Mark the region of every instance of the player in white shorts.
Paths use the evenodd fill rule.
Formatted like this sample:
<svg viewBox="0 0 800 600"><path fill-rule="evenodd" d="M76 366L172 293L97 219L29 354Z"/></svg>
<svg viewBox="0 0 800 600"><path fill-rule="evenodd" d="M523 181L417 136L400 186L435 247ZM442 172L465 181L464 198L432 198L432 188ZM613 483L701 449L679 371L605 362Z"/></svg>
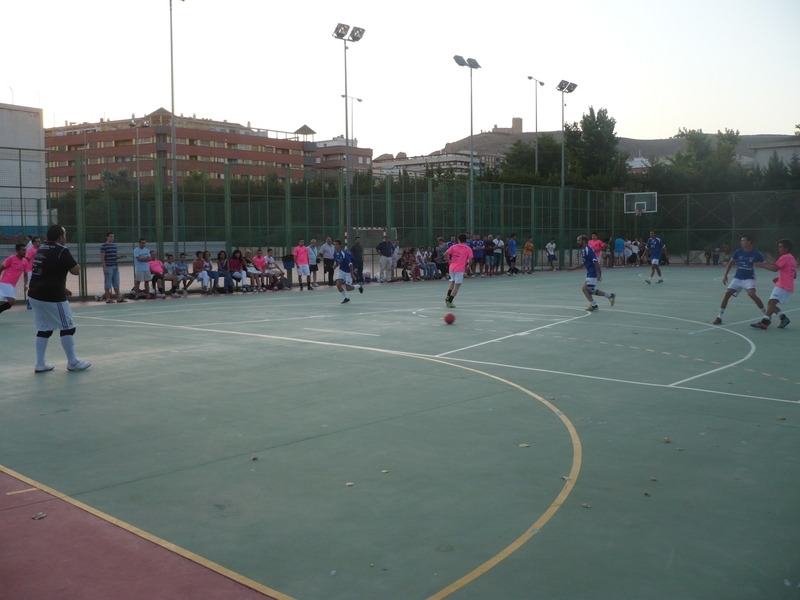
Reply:
<svg viewBox="0 0 800 600"><path fill-rule="evenodd" d="M783 237L778 244L779 257L772 266L762 262L756 266L778 273L778 277L773 280L776 285L771 293L765 315L760 322L751 324L753 328L767 329L771 323L772 314L778 314L780 321L777 328L784 328L789 325L790 321L786 315L782 312L778 305L781 304L785 305L789 300L794 290L794 283L797 271L797 261L791 253L792 247L792 240Z"/></svg>
<svg viewBox="0 0 800 600"><path fill-rule="evenodd" d="M761 253L753 248L752 236L744 235L740 241L741 248L737 249L728 262L722 281L727 288L722 300L717 318L712 323L716 325L722 324L722 317L730 298L737 296L740 291L745 290L749 296L763 313L766 312L763 303L756 294L754 266L760 263L764 263L764 258ZM735 263L737 267L734 278L728 285L728 273Z"/></svg>

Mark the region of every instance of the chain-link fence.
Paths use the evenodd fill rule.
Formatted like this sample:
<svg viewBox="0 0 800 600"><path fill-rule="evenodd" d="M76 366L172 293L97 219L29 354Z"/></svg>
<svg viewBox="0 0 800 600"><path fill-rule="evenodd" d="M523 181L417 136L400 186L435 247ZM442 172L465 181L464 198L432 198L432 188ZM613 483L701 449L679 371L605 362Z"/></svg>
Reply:
<svg viewBox="0 0 800 600"><path fill-rule="evenodd" d="M758 248L771 253L782 236L800 240L800 191L659 196L658 212L640 217L624 213L623 193L484 182L474 182L474 232L506 236L516 232L520 250L529 236L534 239L534 268L545 268L544 246L552 237L556 240L562 268L572 265L576 235L597 232L600 238L646 238L654 228L667 245L673 262L700 263L708 246L719 244L736 248L742 233L754 234ZM48 224L58 222L68 229L68 241L85 272L81 278L80 297L90 297L103 291L99 249L108 231L113 231L122 256L123 290L132 282L132 250L141 236L162 257L173 250L173 210L168 161L162 159L147 184L137 181L129 162L121 171L112 163L100 187L89 187L82 174L87 155L75 155L75 175L68 191L48 189L44 172L46 152L0 148L0 229L5 256L29 233L43 234ZM180 164L188 172L177 192L178 250L193 258L196 250L227 251L273 247L279 257L299 240L345 238L345 188L341 172L338 176L290 182L290 173L232 177L228 168L223 179L204 172L204 162ZM469 214L469 181L460 179L398 178L376 179L359 175L351 187L351 225L354 230L386 229L396 235L403 246L432 246L439 236L446 238L467 230ZM370 248L366 248L366 268L373 266Z"/></svg>

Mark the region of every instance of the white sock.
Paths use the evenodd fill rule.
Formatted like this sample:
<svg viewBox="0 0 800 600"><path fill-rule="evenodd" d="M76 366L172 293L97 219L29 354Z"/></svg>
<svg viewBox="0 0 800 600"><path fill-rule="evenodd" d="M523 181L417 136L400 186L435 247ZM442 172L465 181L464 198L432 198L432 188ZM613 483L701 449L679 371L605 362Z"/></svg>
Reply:
<svg viewBox="0 0 800 600"><path fill-rule="evenodd" d="M347 294L345 290L344 290L340 293L342 294L344 298L348 298Z"/></svg>
<svg viewBox="0 0 800 600"><path fill-rule="evenodd" d="M613 295L612 293L608 292L607 291L604 295L604 297L609 298Z"/></svg>
<svg viewBox="0 0 800 600"><path fill-rule="evenodd" d="M718 317L721 319L723 315L725 309L720 308L719 310Z"/></svg>
<svg viewBox="0 0 800 600"><path fill-rule="evenodd" d="M74 336L70 335L66 336L61 336L60 338L61 344L66 354L69 363L74 364L78 362L74 347Z"/></svg>
<svg viewBox="0 0 800 600"><path fill-rule="evenodd" d="M37 364L41 365L45 363L45 356L48 343L48 338L38 337L37 335L35 344L37 360Z"/></svg>
<svg viewBox="0 0 800 600"><path fill-rule="evenodd" d="M762 315L763 313L766 317L766 308L762 308L761 311L762 309Z"/></svg>

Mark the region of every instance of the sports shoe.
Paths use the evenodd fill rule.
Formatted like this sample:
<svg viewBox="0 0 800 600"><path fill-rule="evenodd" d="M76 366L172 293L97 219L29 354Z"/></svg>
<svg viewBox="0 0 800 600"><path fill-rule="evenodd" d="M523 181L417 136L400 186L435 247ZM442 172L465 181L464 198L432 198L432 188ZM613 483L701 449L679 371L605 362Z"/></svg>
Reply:
<svg viewBox="0 0 800 600"><path fill-rule="evenodd" d="M587 312L591 312L598 311L599 309L599 307L595 305L591 305L585 309L583 309Z"/></svg>
<svg viewBox="0 0 800 600"><path fill-rule="evenodd" d="M752 326L751 327L764 330L767 330L769 326L768 324L763 322L764 321L758 321L760 322L749 324Z"/></svg>
<svg viewBox="0 0 800 600"><path fill-rule="evenodd" d="M453 302L449 301L446 301L446 306L449 308L456 308Z"/></svg>
<svg viewBox="0 0 800 600"><path fill-rule="evenodd" d="M790 324L790 320L787 317L783 316L785 317L781 318L780 323L776 326L779 328L784 328Z"/></svg>
<svg viewBox="0 0 800 600"><path fill-rule="evenodd" d="M721 325L722 323L722 319L719 317L717 317L712 323L712 324L717 325Z"/></svg>
<svg viewBox="0 0 800 600"><path fill-rule="evenodd" d="M359 289L359 293L363 294L364 292L364 290L363 285L360 285L358 289Z"/></svg>
<svg viewBox="0 0 800 600"><path fill-rule="evenodd" d="M80 359L77 363L73 364L67 364L67 371L80 371L88 369L92 363L87 361L80 361Z"/></svg>
<svg viewBox="0 0 800 600"><path fill-rule="evenodd" d="M662 279L660 279L655 283L659 284L663 283L664 280Z"/></svg>
<svg viewBox="0 0 800 600"><path fill-rule="evenodd" d="M348 298L344 298L341 303L343 304L351 302L350 301L350 299Z"/></svg>
<svg viewBox="0 0 800 600"><path fill-rule="evenodd" d="M610 306L612 306L613 307L615 303L615 297L616 297L614 293L613 292L609 298Z"/></svg>
<svg viewBox="0 0 800 600"><path fill-rule="evenodd" d="M648 284L651 284L651 280L652 279L648 278L646 280L645 278L645 282Z"/></svg>
<svg viewBox="0 0 800 600"><path fill-rule="evenodd" d="M301 282L300 287L300 291L303 291L303 285Z"/></svg>
<svg viewBox="0 0 800 600"><path fill-rule="evenodd" d="M54 366L53 365L48 363L43 363L45 364L39 364L35 365L35 373L42 373L53 370Z"/></svg>
<svg viewBox="0 0 800 600"><path fill-rule="evenodd" d="M181 293L184 297L188 295L188 293L187 289L184 288Z"/></svg>
<svg viewBox="0 0 800 600"><path fill-rule="evenodd" d="M121 299L117 300L117 303L127 303L127 300L124 298L119 298Z"/></svg>

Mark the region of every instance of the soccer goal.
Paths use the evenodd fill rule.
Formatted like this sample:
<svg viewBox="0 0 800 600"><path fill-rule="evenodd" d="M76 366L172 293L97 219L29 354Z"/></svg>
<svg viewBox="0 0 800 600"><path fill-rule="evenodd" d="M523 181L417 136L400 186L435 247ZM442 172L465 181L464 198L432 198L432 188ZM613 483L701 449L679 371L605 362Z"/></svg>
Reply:
<svg viewBox="0 0 800 600"><path fill-rule="evenodd" d="M348 247L354 243L356 237L359 237L361 244L364 249L364 271L369 273L373 281L380 270L380 261L379 256L375 248L382 240L384 235L388 235L391 242L397 239L397 228L388 229L384 227L359 227L357 226L352 229L352 238L347 234L351 233L347 231L345 237Z"/></svg>

